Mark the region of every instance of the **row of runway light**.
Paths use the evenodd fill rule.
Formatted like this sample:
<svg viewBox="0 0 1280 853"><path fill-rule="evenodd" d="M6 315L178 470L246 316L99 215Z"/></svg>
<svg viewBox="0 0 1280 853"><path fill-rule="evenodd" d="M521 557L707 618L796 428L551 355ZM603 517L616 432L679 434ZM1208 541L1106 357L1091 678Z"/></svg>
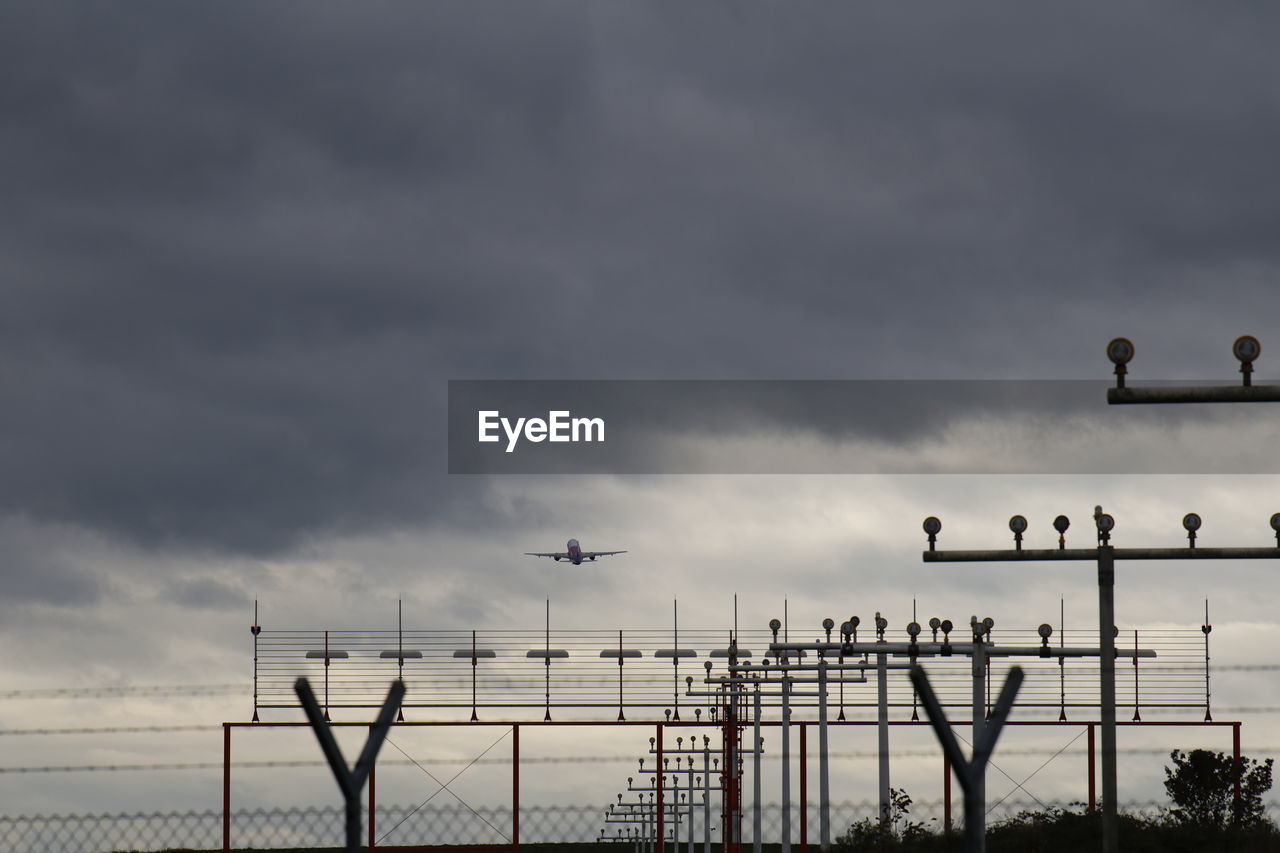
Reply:
<svg viewBox="0 0 1280 853"><path fill-rule="evenodd" d="M771 620L770 656L755 664L743 662L731 642L726 676L714 675L711 661L704 662L706 691L695 691L693 676L686 677L686 697L709 697L723 711L725 769L719 780L729 814L723 824L735 849L739 845L743 755L753 756L753 841L755 853L760 853L762 841L761 810L762 702L767 695L779 700L781 707L781 747L782 851L789 853L791 844L791 708L794 698L815 697L819 713L819 817L821 849L831 849L828 725L829 688L834 685L867 683L866 670L873 669L876 675L879 770L880 821L890 823L891 801L887 672L909 669L925 658L961 656L972 658L973 738L976 744L987 722L988 661L994 657L1066 658L1099 656L1100 649L1049 645L1054 628L1046 622L1038 628L1039 646L996 646L990 641L994 620L971 617L969 641L952 641L952 621L934 618L927 622L933 639L922 642L923 627L913 620L907 627L908 643L885 641L888 622L878 611L874 619L875 641L861 643L856 634L862 621L855 616L840 625L840 641L833 642L834 619L823 619L826 642L778 642L781 620ZM615 832L613 840L633 842L640 853L650 850L663 835L663 820L669 813L677 824L683 809L693 807L678 798L674 775L669 789L675 801L664 800L668 776L655 772L648 788L636 788L629 777L628 792L641 792L639 801L619 801L620 815L611 807L605 822L629 824L625 832ZM735 734L746 721L738 716L749 706L753 734L749 748L743 750ZM981 821L981 787L966 797L967 821ZM1155 650L1133 648L1132 656L1155 657ZM663 744L651 741L651 752L664 759ZM709 809L710 776L706 777L703 807ZM709 741L704 737L703 754L710 756ZM803 661L809 653L817 655L813 664ZM709 844L710 824L704 830L704 841ZM691 815L688 842L693 844ZM683 738L679 738L677 752L683 752ZM674 841L679 839L678 828L672 827ZM652 794L646 803L643 792Z"/></svg>

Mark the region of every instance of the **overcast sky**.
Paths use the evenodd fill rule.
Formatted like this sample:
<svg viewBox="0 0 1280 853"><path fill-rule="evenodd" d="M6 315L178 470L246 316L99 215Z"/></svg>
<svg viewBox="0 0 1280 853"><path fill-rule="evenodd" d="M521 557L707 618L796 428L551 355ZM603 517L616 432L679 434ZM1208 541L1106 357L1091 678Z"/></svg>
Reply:
<svg viewBox="0 0 1280 853"><path fill-rule="evenodd" d="M737 591L743 619L762 627L787 597L793 620L880 610L905 623L912 601L961 621L974 611L1023 628L1055 616L1061 596L1083 625L1096 603L1088 575L1050 582L993 568L949 573L919 564L921 518L940 515L949 546L1002 547L1008 515L1024 512L1044 547L1059 511L1084 524L1095 503L1116 515L1119 544L1178 545L1182 512L1203 514L1203 544L1267 545L1280 499L1271 461L1275 413L1263 405L1219 429L1192 411L1145 415L1075 409L1069 427L1031 418L1008 426L945 430L925 471L967 470L954 454L1043 451L1062 435L1107 457L1109 428L1153 466L1195 447L1198 476L1099 474L1048 466L1054 475L716 476L448 476L445 403L450 379L1109 379L1105 342L1123 334L1137 345L1130 380L1236 379L1231 340L1247 332L1262 340L1257 382L1276 375L1280 207L1274 162L1280 143L1280 10L1231 3L1021 4L524 3L135 3L78 7L20 1L0 9L0 477L0 674L5 688L248 682L253 600L266 627L393 627L397 597L418 627L540 626L546 597L567 627L666 627L673 597L694 625L728 627ZM1198 626L1210 597L1223 663L1269 662L1274 571L1244 565L1124 572L1117 592L1120 624ZM9 774L0 776L6 813L216 807L217 774ZM0 728L245 720L248 695L132 705L0 699ZM214 734L128 740L6 739L6 766L221 758ZM691 435L665 453L698 461L752 454L847 460L865 447L816 423L780 436L773 419L724 441ZM567 537L631 552L590 569L535 562L522 551L560 549ZM1280 705L1272 688L1224 677L1220 700L1234 706ZM1245 749L1280 744L1274 716L1247 716ZM1159 763L1121 798L1159 798ZM901 462L919 448L890 434L876 448ZM324 803L333 786L320 777L305 800Z"/></svg>

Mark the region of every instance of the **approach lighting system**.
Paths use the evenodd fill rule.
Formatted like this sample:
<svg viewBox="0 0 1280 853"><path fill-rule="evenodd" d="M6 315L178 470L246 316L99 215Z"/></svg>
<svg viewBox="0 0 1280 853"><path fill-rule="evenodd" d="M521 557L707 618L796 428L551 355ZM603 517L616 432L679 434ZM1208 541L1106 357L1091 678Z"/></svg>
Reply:
<svg viewBox="0 0 1280 853"><path fill-rule="evenodd" d="M1068 517L1064 515L1059 515L1054 519L1053 524L1054 529L1059 533L1059 550L1065 550L1065 533L1070 525L1070 521Z"/></svg>
<svg viewBox="0 0 1280 853"><path fill-rule="evenodd" d="M1249 335L1241 335L1233 344L1233 355L1241 362L1240 371L1242 375L1244 386L1250 386L1253 369L1253 361L1259 356L1261 347L1257 339Z"/></svg>
<svg viewBox="0 0 1280 853"><path fill-rule="evenodd" d="M937 517L931 516L925 519L922 526L928 537L929 550L935 550L936 536L940 531L942 526L940 521Z"/></svg>
<svg viewBox="0 0 1280 853"><path fill-rule="evenodd" d="M1109 541L1111 531L1114 529L1115 523L1114 519L1110 514L1102 513L1095 516L1095 521L1100 542L1104 544Z"/></svg>
<svg viewBox="0 0 1280 853"><path fill-rule="evenodd" d="M1182 525L1187 532L1189 543L1189 547L1195 548L1196 532L1201 526L1202 521L1200 516L1195 513L1187 513L1182 520Z"/></svg>
<svg viewBox="0 0 1280 853"><path fill-rule="evenodd" d="M1132 343L1129 339L1122 337L1114 339L1107 344L1107 356L1115 365L1122 365L1126 364L1133 358L1135 350Z"/></svg>
<svg viewBox="0 0 1280 853"><path fill-rule="evenodd" d="M1040 657L1047 658L1050 656L1050 652L1048 643L1053 631L1052 626L1047 623L1042 623L1038 628L1038 633L1041 638Z"/></svg>
<svg viewBox="0 0 1280 853"><path fill-rule="evenodd" d="M1009 529L1014 533L1015 547L1016 550L1021 550L1023 535L1027 528L1027 521L1025 517L1021 515L1015 515L1009 519Z"/></svg>
<svg viewBox="0 0 1280 853"><path fill-rule="evenodd" d="M1257 358L1260 353L1260 344L1257 339L1249 335L1242 335L1233 344L1233 353L1238 360L1244 363L1252 362Z"/></svg>
<svg viewBox="0 0 1280 853"><path fill-rule="evenodd" d="M1125 388L1125 376L1127 372L1127 363L1133 358L1135 351L1133 344L1127 338L1119 337L1109 342L1107 346L1107 355L1109 359L1115 366L1114 371L1118 388Z"/></svg>

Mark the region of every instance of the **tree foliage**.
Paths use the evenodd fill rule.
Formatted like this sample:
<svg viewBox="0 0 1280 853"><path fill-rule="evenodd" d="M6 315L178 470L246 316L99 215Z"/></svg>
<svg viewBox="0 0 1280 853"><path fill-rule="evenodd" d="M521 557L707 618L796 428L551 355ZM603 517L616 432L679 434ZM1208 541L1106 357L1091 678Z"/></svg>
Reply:
<svg viewBox="0 0 1280 853"><path fill-rule="evenodd" d="M1174 804L1169 813L1174 821L1185 826L1220 828L1254 826L1266 819L1262 797L1272 786L1272 758L1261 763L1243 756L1238 764L1232 756L1196 748L1188 753L1176 750L1170 754L1174 767L1165 767L1165 790ZM1237 781L1240 788L1239 801L1234 797Z"/></svg>

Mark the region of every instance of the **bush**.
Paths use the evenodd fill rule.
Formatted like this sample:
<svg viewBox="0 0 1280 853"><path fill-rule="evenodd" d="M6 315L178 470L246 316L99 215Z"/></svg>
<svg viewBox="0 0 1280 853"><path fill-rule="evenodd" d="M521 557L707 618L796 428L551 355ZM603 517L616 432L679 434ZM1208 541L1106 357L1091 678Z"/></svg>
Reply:
<svg viewBox="0 0 1280 853"><path fill-rule="evenodd" d="M1173 821L1185 827L1208 828L1244 828L1257 826L1265 821L1265 808L1261 798L1272 786L1272 758L1262 763L1242 756L1238 765L1233 757L1196 748L1187 754L1176 750L1171 753L1174 768L1166 767L1164 786L1174 805L1169 814ZM1241 796L1239 802L1235 802L1234 791L1237 782L1240 786Z"/></svg>

